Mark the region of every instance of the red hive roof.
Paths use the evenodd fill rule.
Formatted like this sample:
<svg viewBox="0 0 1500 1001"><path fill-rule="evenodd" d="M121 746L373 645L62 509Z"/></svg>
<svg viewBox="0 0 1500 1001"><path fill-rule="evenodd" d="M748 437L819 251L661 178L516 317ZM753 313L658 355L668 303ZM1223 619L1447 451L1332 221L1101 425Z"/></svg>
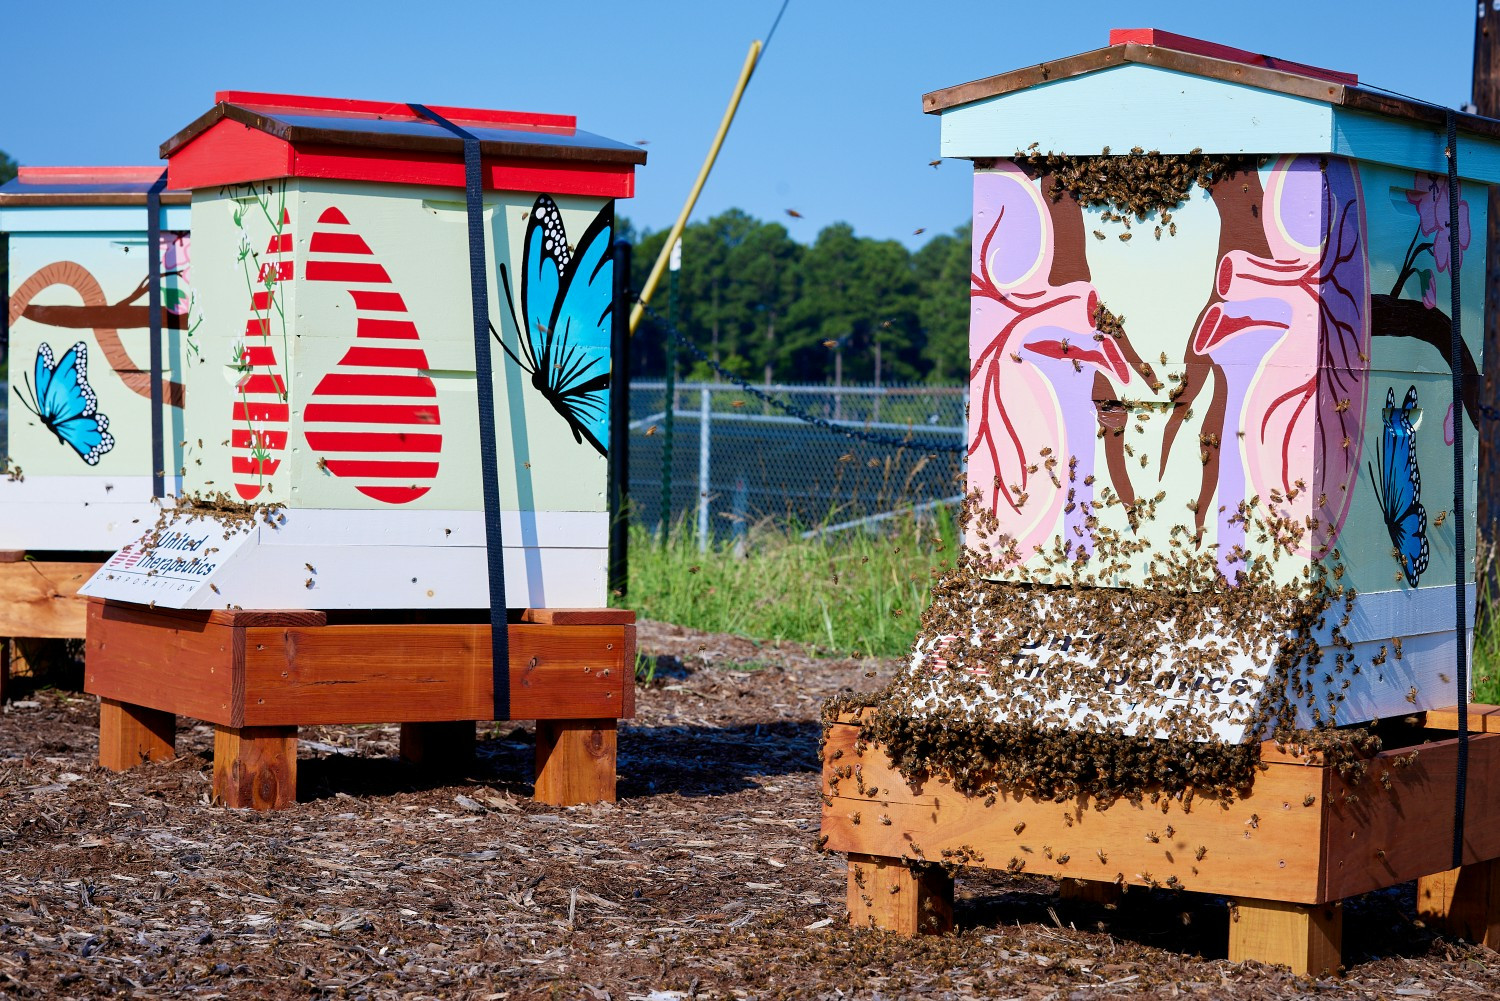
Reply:
<svg viewBox="0 0 1500 1001"><path fill-rule="evenodd" d="M286 177L302 177L457 187L463 187L462 140L402 103L224 91L217 93L215 106L161 146L174 188L194 188ZM573 116L434 106L430 109L480 139L487 188L628 198L633 192L633 170L647 158L639 148L578 130Z"/></svg>

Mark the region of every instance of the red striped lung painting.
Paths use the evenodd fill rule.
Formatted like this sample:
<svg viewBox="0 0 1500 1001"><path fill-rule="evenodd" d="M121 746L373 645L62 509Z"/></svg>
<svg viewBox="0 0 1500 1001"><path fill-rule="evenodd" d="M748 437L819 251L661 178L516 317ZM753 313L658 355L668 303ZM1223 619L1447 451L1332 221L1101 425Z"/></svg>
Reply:
<svg viewBox="0 0 1500 1001"><path fill-rule="evenodd" d="M286 349L286 318L277 306L282 285L295 279L289 215L282 204L273 215L268 200L260 205L275 223L264 257L256 264L247 244L241 247L240 261L251 289L251 316L247 322L244 339L235 353L236 366L240 374L232 407L231 436L231 465L236 493L245 500L256 500L266 487L266 479L275 474L288 439L289 401L282 368ZM236 223L240 224L244 210L236 211ZM249 275L252 267L256 270L253 286Z"/></svg>
<svg viewBox="0 0 1500 1001"><path fill-rule="evenodd" d="M438 473L442 439L435 384L425 373L429 363L403 299L380 262L340 209L331 206L320 215L310 240L305 282L341 285L351 298L356 317L355 341L315 387L303 415L308 446L321 456L328 473L350 480L360 493L383 503L405 504L428 493Z"/></svg>

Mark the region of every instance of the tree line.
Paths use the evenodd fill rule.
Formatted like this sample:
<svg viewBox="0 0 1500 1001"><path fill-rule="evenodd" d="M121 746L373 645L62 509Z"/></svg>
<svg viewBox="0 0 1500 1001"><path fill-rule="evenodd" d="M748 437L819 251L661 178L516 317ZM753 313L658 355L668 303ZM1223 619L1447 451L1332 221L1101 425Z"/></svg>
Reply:
<svg viewBox="0 0 1500 1001"><path fill-rule="evenodd" d="M796 242L781 223L761 221L736 208L685 228L674 322L680 332L727 369L755 382L833 383L836 371L847 382L914 383L957 383L965 378L968 361L970 224L934 237L913 253L898 241L859 237L847 222L826 226L809 246ZM664 335L647 316L632 340L632 375L637 378L661 378L665 373ZM669 232L665 230L637 234L623 217L618 231L634 244L631 281L634 289L642 288ZM714 379L710 368L679 350L678 374L690 379ZM653 295L652 306L665 317L668 305L668 275Z"/></svg>

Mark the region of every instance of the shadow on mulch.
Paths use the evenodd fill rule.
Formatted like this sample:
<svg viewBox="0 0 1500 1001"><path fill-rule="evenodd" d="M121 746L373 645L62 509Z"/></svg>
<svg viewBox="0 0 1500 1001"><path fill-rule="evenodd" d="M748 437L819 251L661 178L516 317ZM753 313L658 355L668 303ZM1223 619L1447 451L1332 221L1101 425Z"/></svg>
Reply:
<svg viewBox="0 0 1500 1001"><path fill-rule="evenodd" d="M684 726L622 726L619 734L618 797L626 799L674 793L686 797L717 796L761 788L756 779L817 771L821 724L813 719L720 727ZM531 728L516 726L494 738L477 743L474 763L456 774L413 766L394 757L373 757L333 754L298 760L299 801L329 799L339 794L381 797L466 783L479 784L526 799L533 794L535 742Z"/></svg>
<svg viewBox="0 0 1500 1001"><path fill-rule="evenodd" d="M1048 880L1037 878L998 893L981 892L955 901L955 920L959 927L988 928L1019 923L1103 933L1113 938L1207 960L1221 960L1227 957L1227 926L1231 918L1228 899L1209 895L1137 888L1127 891L1116 907L1059 898ZM1348 968L1378 959L1419 957L1428 954L1439 935L1414 922L1416 901L1415 882L1345 900L1343 929L1344 961Z"/></svg>

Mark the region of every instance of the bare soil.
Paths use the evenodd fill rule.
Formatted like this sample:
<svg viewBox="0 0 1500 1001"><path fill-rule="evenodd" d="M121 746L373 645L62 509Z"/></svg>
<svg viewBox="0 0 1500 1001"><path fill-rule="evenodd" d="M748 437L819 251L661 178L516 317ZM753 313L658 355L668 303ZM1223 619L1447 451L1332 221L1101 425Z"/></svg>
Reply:
<svg viewBox="0 0 1500 1001"><path fill-rule="evenodd" d="M182 720L176 761L113 775L96 767L96 700L60 690L23 691L0 715L0 996L10 998L137 997L560 998L578 999L983 997L1017 999L1383 997L1493 998L1500 992L1496 954L1436 935L1414 921L1411 886L1350 901L1345 924L1346 973L1313 981L1258 964L1226 962L1226 903L1192 894L1132 891L1114 910L1059 900L1052 880L976 872L958 878L957 935L913 940L845 927L843 858L817 852L819 706L842 688L873 688L895 667L892 662L812 659L800 650L645 622L640 647L658 658L658 677L640 693L638 718L621 729L619 803L557 810L529 802L533 734L527 724L484 725L477 762L461 779L439 779L397 763L395 726L302 730L299 802L293 810L264 815L209 806L211 730Z"/></svg>

